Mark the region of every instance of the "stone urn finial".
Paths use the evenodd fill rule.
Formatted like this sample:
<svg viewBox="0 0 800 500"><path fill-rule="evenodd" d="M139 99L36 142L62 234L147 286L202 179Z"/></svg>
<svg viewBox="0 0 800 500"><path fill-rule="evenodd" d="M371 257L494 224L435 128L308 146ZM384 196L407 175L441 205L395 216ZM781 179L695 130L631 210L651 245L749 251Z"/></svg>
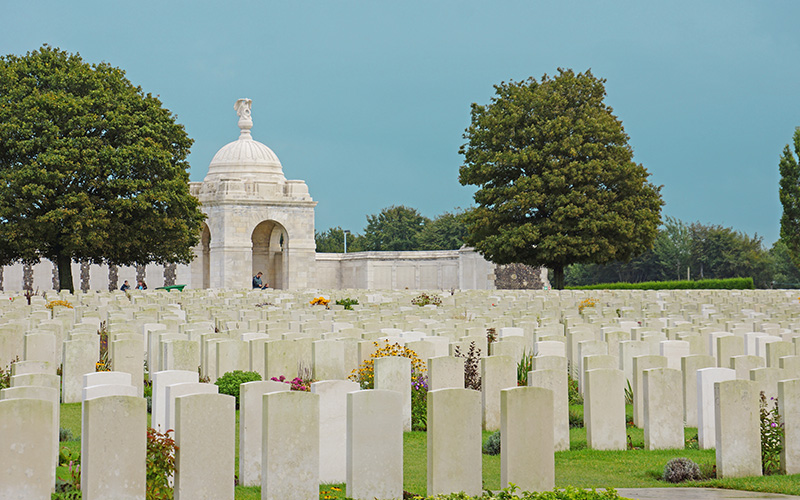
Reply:
<svg viewBox="0 0 800 500"><path fill-rule="evenodd" d="M239 117L238 124L241 131L240 138L250 138L250 129L252 128L253 124L251 116L251 110L252 100L248 98L243 98L237 100L234 106L235 111Z"/></svg>

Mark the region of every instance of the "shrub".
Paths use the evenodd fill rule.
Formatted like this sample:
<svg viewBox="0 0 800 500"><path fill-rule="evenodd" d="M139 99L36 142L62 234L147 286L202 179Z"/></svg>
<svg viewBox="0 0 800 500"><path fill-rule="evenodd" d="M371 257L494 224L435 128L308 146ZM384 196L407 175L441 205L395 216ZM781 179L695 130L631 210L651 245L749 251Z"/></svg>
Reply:
<svg viewBox="0 0 800 500"><path fill-rule="evenodd" d="M727 279L714 279L691 281L682 280L680 281L655 281L635 283L610 283L573 287L565 287L566 289L579 290L626 289L649 290L703 289L755 289L754 283L752 278L731 278Z"/></svg>
<svg viewBox="0 0 800 500"><path fill-rule="evenodd" d="M568 391L569 405L581 405L584 403L582 394L580 393L577 380L573 379L570 373L568 376Z"/></svg>
<svg viewBox="0 0 800 500"><path fill-rule="evenodd" d="M480 349L475 347L475 341L469 343L471 344L467 353L465 354L461 353L459 345L454 348L454 356L465 358L464 368L465 372L464 383L465 388L481 391L480 361L481 353Z"/></svg>
<svg viewBox="0 0 800 500"><path fill-rule="evenodd" d="M146 478L146 500L172 500L174 491L170 485L170 479L175 471L175 453L178 448L169 434L174 431L168 430L164 433L160 433L152 428L148 428L147 435Z"/></svg>
<svg viewBox="0 0 800 500"><path fill-rule="evenodd" d="M327 308L331 300L327 299L326 299L322 296L313 299L308 303L313 306L316 305L321 305Z"/></svg>
<svg viewBox="0 0 800 500"><path fill-rule="evenodd" d="M664 480L671 483L678 483L688 481L692 481L701 479L700 467L690 459L680 457L672 459L665 465L663 476Z"/></svg>
<svg viewBox="0 0 800 500"><path fill-rule="evenodd" d="M410 304L415 305L422 307L426 305L433 305L437 306L441 305L441 299L437 296L433 295L429 295L425 293L422 293L410 301L412 302Z"/></svg>
<svg viewBox="0 0 800 500"><path fill-rule="evenodd" d="M59 430L59 442L72 441L76 440L75 439L71 430L68 428L61 427Z"/></svg>
<svg viewBox="0 0 800 500"><path fill-rule="evenodd" d="M489 436L486 440L483 445L483 453L489 455L496 455L500 454L501 448L501 434L499 430Z"/></svg>
<svg viewBox="0 0 800 500"><path fill-rule="evenodd" d="M243 383L261 380L261 376L258 372L236 370L236 371L226 373L218 379L215 383L219 388L219 393L224 394L231 395L236 398L236 407L239 408L240 385Z"/></svg>
<svg viewBox="0 0 800 500"><path fill-rule="evenodd" d="M391 356L407 357L411 359L412 371L411 375L412 379L426 371L425 363L418 357L414 351L398 344L390 344L385 339L382 347L377 341L372 343L379 348L365 361L355 370L348 377L349 379L359 383L362 389L374 389L374 362L375 358Z"/></svg>
<svg viewBox="0 0 800 500"><path fill-rule="evenodd" d="M569 426L571 428L583 428L584 426L583 412L573 408L569 408L568 412Z"/></svg>
<svg viewBox="0 0 800 500"><path fill-rule="evenodd" d="M338 305L343 306L345 310L353 310L352 306L355 305L359 305L359 303L357 299L352 299L348 297L349 298L340 299L336 300L335 304Z"/></svg>
<svg viewBox="0 0 800 500"><path fill-rule="evenodd" d="M760 412L761 451L762 469L763 475L770 475L780 472L780 456L783 448L784 426L779 413L778 401L774 398L770 398L773 402L773 408L770 409L765 393L760 391Z"/></svg>

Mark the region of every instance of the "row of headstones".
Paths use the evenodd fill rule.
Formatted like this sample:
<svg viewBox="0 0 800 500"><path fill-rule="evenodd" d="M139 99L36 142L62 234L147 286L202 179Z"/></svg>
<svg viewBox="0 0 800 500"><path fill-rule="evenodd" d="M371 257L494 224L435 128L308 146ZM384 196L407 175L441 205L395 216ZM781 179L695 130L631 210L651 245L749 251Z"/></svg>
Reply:
<svg viewBox="0 0 800 500"><path fill-rule="evenodd" d="M288 385L267 381L242 384L240 420L240 473L244 484L260 484L269 498L316 498L320 481L346 481L348 496L355 498L399 498L402 494L404 407L402 393L384 390L359 391L356 384L343 381L315 382L311 394L287 391ZM102 372L86 376L83 393L81 450L82 454L81 480L83 499L144 495L146 403L136 395L127 373ZM171 401L176 443L176 471L174 479L176 498L233 498L234 398L202 389L211 385L180 381L197 378L194 372L158 372L154 379L154 421L166 410L159 404ZM0 469L6 473L0 482L0 498L47 498L54 484L58 437L56 388L26 387L8 390L0 404ZM440 389L428 393L428 494L468 491L478 494L481 488L481 405L479 393L465 389ZM553 392L537 388L502 390L503 484L515 483L533 491L553 488L553 434L552 436ZM409 368L408 359L385 359L386 364ZM345 475L324 468L345 463ZM453 462L451 456L469 457Z"/></svg>

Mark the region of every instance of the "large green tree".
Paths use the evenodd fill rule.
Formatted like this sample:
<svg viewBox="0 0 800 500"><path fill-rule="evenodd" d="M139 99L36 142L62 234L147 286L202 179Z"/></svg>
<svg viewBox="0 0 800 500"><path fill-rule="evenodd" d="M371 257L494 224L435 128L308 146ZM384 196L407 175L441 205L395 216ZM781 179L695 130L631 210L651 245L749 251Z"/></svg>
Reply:
<svg viewBox="0 0 800 500"><path fill-rule="evenodd" d="M780 233L781 239L786 246L794 265L800 267L800 164L797 159L800 155L800 127L795 129L793 140L793 149L787 144L784 149L779 162L780 179L779 184L779 198L783 208L783 212L780 222L781 226Z"/></svg>
<svg viewBox="0 0 800 500"><path fill-rule="evenodd" d="M418 249L418 234L430 220L423 216L415 209L401 205L384 208L380 213L367 216L367 226L364 233L364 250L375 251L409 251Z"/></svg>
<svg viewBox="0 0 800 500"><path fill-rule="evenodd" d="M574 263L603 263L629 260L652 246L660 221L662 201L659 188L649 182L647 169L632 160L633 154L621 122L605 103L605 80L594 77L589 70L583 73L560 69L557 76L495 85L496 94L488 105L472 104L471 123L464 136L468 142L459 149L465 159L459 177L461 184L479 186L474 196L477 206L467 215L470 232L467 242L488 259L499 264L519 262L530 265L544 265L553 269L555 288L563 288L565 266Z"/></svg>
<svg viewBox="0 0 800 500"><path fill-rule="evenodd" d="M445 212L427 223L418 234L418 250L457 250L463 245L468 233L464 212L462 211L456 211L456 213Z"/></svg>
<svg viewBox="0 0 800 500"><path fill-rule="evenodd" d="M106 63L88 64L78 55L46 46L22 56L0 56L0 264L18 261L33 263L45 258L57 263L61 289L74 289L70 263L75 260L118 265L190 262L203 217L197 199L189 194L187 155L192 142L176 119L156 98L129 82L123 71Z"/></svg>

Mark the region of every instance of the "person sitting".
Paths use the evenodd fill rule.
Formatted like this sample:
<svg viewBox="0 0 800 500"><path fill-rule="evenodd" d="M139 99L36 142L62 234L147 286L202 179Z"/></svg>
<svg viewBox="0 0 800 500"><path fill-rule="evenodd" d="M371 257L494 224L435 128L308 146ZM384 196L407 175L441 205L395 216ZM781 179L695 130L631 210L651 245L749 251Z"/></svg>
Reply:
<svg viewBox="0 0 800 500"><path fill-rule="evenodd" d="M147 286L144 280L139 280L137 285L136 289L141 290L147 290Z"/></svg>
<svg viewBox="0 0 800 500"><path fill-rule="evenodd" d="M120 286L120 290L124 292L130 289L130 286L128 280L125 280L121 287Z"/></svg>
<svg viewBox="0 0 800 500"><path fill-rule="evenodd" d="M269 287L269 283L263 283L262 281L262 277L263 273L259 271L253 278L252 281L252 288L265 289Z"/></svg>

